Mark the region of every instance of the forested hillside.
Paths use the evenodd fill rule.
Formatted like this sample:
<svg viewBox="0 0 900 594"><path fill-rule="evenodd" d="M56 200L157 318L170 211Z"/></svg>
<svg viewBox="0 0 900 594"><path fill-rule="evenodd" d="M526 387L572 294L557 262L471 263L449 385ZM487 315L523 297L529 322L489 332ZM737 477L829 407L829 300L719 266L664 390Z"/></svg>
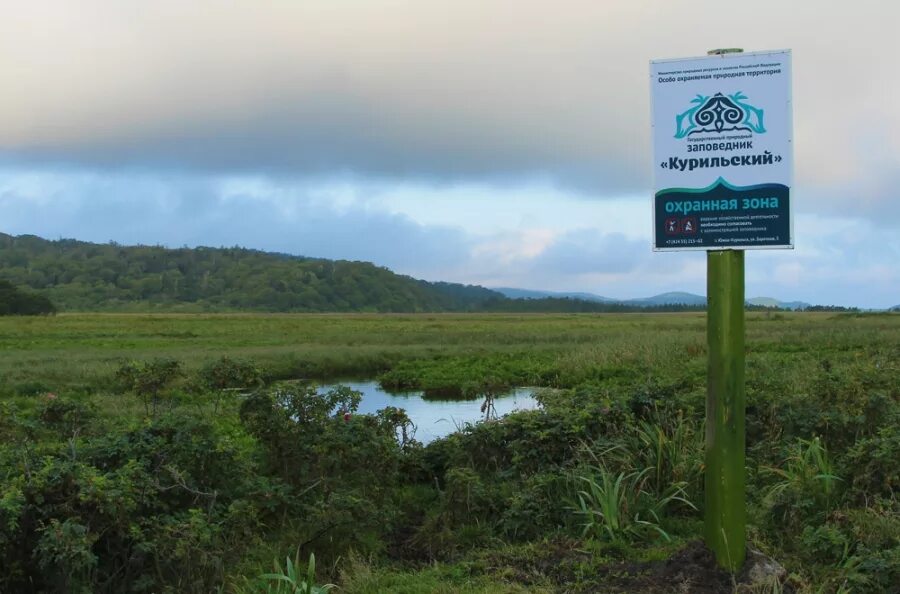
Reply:
<svg viewBox="0 0 900 594"><path fill-rule="evenodd" d="M443 282L429 282L398 274L368 262L317 259L235 247L217 248L204 247L172 249L156 246L125 246L114 243L98 244L69 239L51 241L32 235L11 236L0 232L0 279L45 298L62 311L144 312L149 311L187 312L214 311L306 312L405 312L618 313L649 311L682 311L706 309L702 303L665 303L651 298L619 302L590 300L566 296L549 296L541 298L509 298L500 292L477 286ZM768 309L747 304L748 309Z"/></svg>
<svg viewBox="0 0 900 594"><path fill-rule="evenodd" d="M116 244L97 244L68 239L52 241L29 235L15 236L0 234L0 278L20 287L27 287L48 298L63 311L236 310L303 312L385 312L464 311L478 309L485 300L503 298L500 294L483 288L446 283L430 283L399 275L370 263L305 258L238 248L191 248L171 249L155 246L124 246Z"/></svg>
<svg viewBox="0 0 900 594"><path fill-rule="evenodd" d="M0 280L0 316L7 315L47 315L55 313L55 307L46 297L19 290L17 287L6 281Z"/></svg>

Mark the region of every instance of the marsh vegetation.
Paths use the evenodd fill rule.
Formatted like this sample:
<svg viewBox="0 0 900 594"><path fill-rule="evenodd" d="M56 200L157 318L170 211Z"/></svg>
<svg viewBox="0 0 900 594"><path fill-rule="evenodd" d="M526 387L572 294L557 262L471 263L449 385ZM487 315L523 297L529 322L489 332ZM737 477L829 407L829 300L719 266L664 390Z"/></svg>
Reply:
<svg viewBox="0 0 900 594"><path fill-rule="evenodd" d="M702 532L703 426L706 370L705 321L703 313L605 315L83 315L0 319L0 592L308 592L332 582L339 592L653 592L695 584L692 591L727 592L737 583L707 567L696 541ZM886 592L900 582L900 315L749 313L747 322L748 498L751 543L785 564L789 576L771 592ZM470 425L425 445L415 439L409 415L399 406L360 410L362 393L338 383L320 391L309 379L376 376L383 387L481 398L519 386L536 386L541 407Z"/></svg>

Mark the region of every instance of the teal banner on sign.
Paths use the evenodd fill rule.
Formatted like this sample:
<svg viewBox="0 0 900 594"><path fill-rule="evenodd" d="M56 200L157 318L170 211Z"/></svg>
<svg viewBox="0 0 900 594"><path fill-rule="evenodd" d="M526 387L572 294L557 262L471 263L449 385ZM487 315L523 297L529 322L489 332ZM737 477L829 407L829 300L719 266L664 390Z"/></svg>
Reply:
<svg viewBox="0 0 900 594"><path fill-rule="evenodd" d="M781 184L764 184L746 187L733 187L721 178L714 185L703 189L668 189L657 193L655 199L655 220L660 223L656 228L655 246L663 248L675 249L688 247L709 249L743 247L765 247L780 246L790 243L790 202L789 188Z"/></svg>

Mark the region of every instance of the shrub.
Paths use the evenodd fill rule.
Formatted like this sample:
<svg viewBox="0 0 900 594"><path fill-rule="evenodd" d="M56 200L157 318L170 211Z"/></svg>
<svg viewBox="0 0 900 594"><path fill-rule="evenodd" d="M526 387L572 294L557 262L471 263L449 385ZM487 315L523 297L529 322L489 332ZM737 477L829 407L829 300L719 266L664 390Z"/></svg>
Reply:
<svg viewBox="0 0 900 594"><path fill-rule="evenodd" d="M204 420L181 414L167 415L135 427L71 439L67 443L46 441L41 448L21 448L15 457L15 466L2 456L4 474L0 478L0 592L56 591L83 592L163 591L165 585L184 592L207 592L222 580L226 555L237 549L249 529L259 530L258 520L267 518L267 509L256 503L262 485L251 480L256 472L234 441Z"/></svg>
<svg viewBox="0 0 900 594"><path fill-rule="evenodd" d="M305 545L328 546L340 552L353 545L363 550L374 547L371 534L389 531L396 512L391 503L392 490L397 486L403 449L398 441L398 428L408 423L408 418L395 409L389 409L374 415L355 415L362 394L341 386L320 395L314 386L303 386L296 383L284 383L266 391L252 394L241 404L240 416L247 430L258 439L266 454L266 470L276 474L295 489L294 503L304 516Z"/></svg>
<svg viewBox="0 0 900 594"><path fill-rule="evenodd" d="M252 362L238 360L225 356L203 366L196 375L197 387L213 397L214 413L218 413L219 408L223 398L230 393L254 390L262 387L263 383L261 370Z"/></svg>
<svg viewBox="0 0 900 594"><path fill-rule="evenodd" d="M142 399L145 406L146 415L150 416L152 402L152 414L156 416L160 398L177 378L183 374L180 362L172 359L158 358L147 362L131 361L122 364L116 372L116 381L122 389L132 392Z"/></svg>
<svg viewBox="0 0 900 594"><path fill-rule="evenodd" d="M889 497L900 491L900 473L897 468L900 457L900 432L895 421L880 428L876 435L857 441L849 450L843 462L844 471L853 487L852 492L857 502L862 503L876 496Z"/></svg>
<svg viewBox="0 0 900 594"><path fill-rule="evenodd" d="M91 406L69 398L59 397L51 393L46 395L38 415L41 423L68 436L86 429L95 416L95 412Z"/></svg>

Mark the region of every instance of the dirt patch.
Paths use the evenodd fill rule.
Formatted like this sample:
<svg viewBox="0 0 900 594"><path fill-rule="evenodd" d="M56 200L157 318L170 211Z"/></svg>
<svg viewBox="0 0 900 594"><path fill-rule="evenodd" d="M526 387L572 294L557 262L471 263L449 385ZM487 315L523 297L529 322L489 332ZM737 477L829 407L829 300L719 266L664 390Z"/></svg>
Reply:
<svg viewBox="0 0 900 594"><path fill-rule="evenodd" d="M700 540L692 541L666 559L649 561L627 561L628 550L610 547L599 554L590 552L581 540L558 536L539 543L487 551L465 558L466 569L474 574L485 574L505 582L530 587L546 587L548 593L567 594L729 594L759 591L749 587L751 562L736 577L719 568L712 552ZM425 566L435 559L415 543L415 537L405 532L399 534L389 552L395 560L414 566ZM782 583L782 592L791 593L794 589ZM762 555L748 551L748 561L752 557ZM460 557L444 560L462 562Z"/></svg>
<svg viewBox="0 0 900 594"><path fill-rule="evenodd" d="M714 556L700 540L692 542L665 560L641 562L632 561L598 562L582 549L577 541L561 539L546 543L532 555L516 558L493 556L491 569L494 573L503 572L510 581L526 585L551 582L554 586L554 591L563 594L732 594L748 583L747 571L735 577L718 567Z"/></svg>
<svg viewBox="0 0 900 594"><path fill-rule="evenodd" d="M735 582L730 574L718 568L714 556L700 540L690 544L667 560L642 563L627 562L617 566L607 566L607 576L598 576L597 588L589 588L583 592L624 592L669 594L674 593L697 594L730 594L734 591Z"/></svg>
<svg viewBox="0 0 900 594"><path fill-rule="evenodd" d="M511 550L491 552L485 559L487 573L503 574L504 578L512 582L527 586L546 583L563 584L575 580L591 562L591 554L579 549L581 544L578 540L561 537L556 537L524 551L515 552Z"/></svg>

